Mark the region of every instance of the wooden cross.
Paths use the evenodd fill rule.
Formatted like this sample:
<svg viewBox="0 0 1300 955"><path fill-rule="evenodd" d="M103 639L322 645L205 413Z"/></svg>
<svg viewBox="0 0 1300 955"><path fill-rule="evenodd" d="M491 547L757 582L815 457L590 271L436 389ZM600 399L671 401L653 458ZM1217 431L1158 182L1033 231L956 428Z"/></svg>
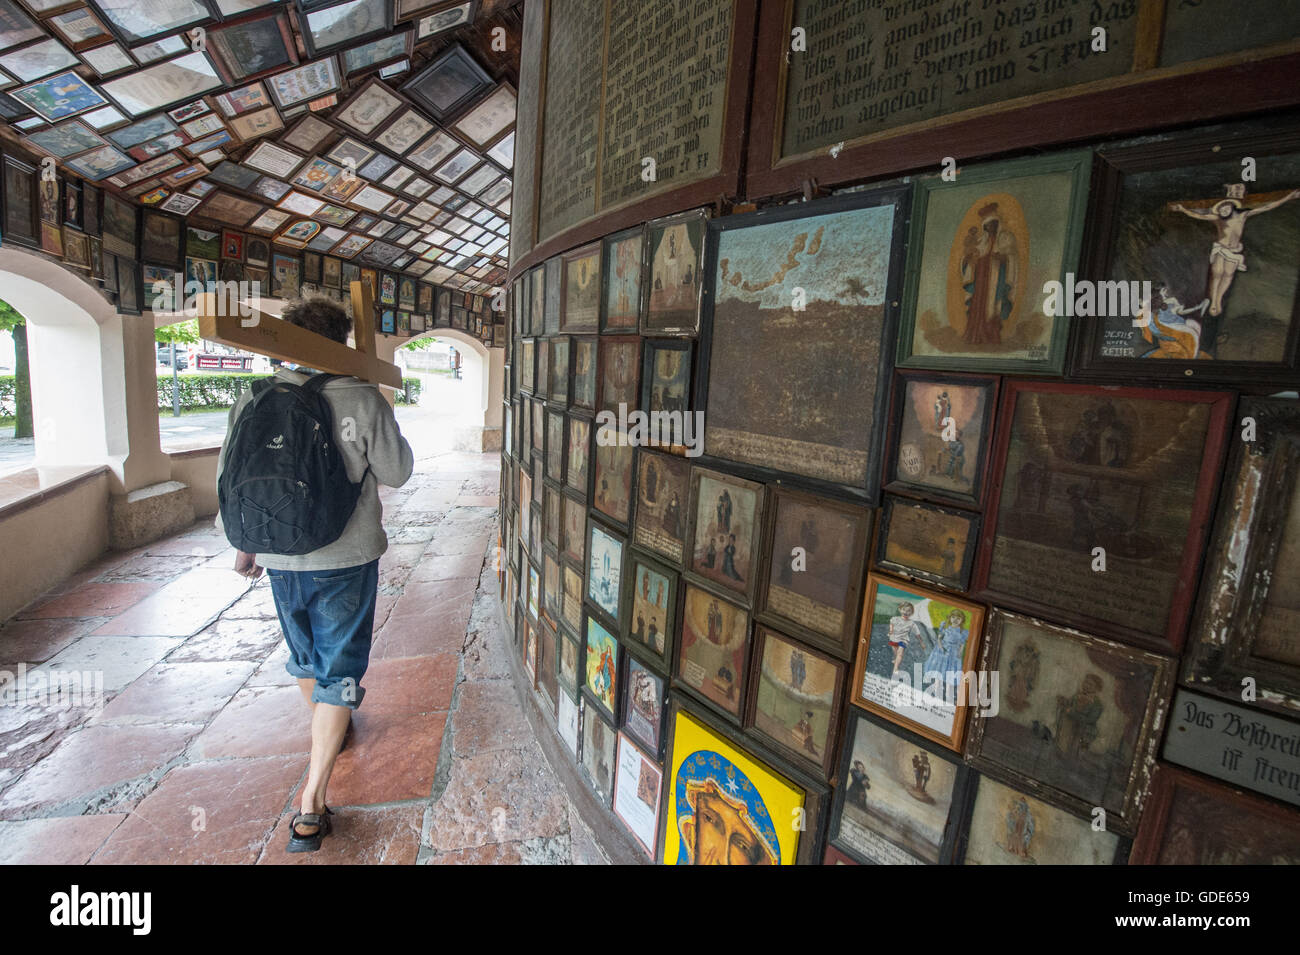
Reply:
<svg viewBox="0 0 1300 955"><path fill-rule="evenodd" d="M395 389L402 388L401 372L397 365L378 359L375 349L373 293L368 283L356 281L349 283L353 312L355 348L334 341L266 313L254 310L251 315L239 315L238 303L210 291L196 296L200 338L333 374L353 376L365 381Z"/></svg>

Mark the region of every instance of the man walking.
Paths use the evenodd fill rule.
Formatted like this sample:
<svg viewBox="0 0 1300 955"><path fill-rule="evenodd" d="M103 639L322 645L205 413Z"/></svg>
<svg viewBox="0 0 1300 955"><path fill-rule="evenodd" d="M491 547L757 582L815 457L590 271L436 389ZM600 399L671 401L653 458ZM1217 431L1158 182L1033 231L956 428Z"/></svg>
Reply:
<svg viewBox="0 0 1300 955"><path fill-rule="evenodd" d="M312 741L309 774L302 792L301 810L292 821L288 852L316 851L332 826L325 796L332 768L365 692L359 683L368 666L377 593L379 558L387 548L377 484L401 487L413 473L413 452L398 428L392 409L375 385L340 376L309 383L311 374L282 368L267 382L271 391L282 385L299 386L302 394L323 399L332 418L332 443L346 474L356 496L351 514L335 539L309 551L288 547L254 554L239 550L234 570L255 580L266 567L279 620L289 649L288 672L295 677L312 713ZM255 500L256 490L246 492L221 479L228 469L241 478L241 486L285 480L276 473L246 481L240 466L267 449L273 452L303 419L285 421L284 433L264 432L250 444L249 432L236 436L236 424L249 404L266 395L268 385L243 393L229 414L230 427L218 461L218 481L227 533L234 542L240 533L257 535L287 511L280 500ZM341 307L330 299L314 297L287 305L281 319L346 345L351 322ZM325 516L342 522L341 504L308 501L306 506L333 507ZM226 459L234 438L234 453L245 455L245 460ZM243 527L231 527L231 514Z"/></svg>

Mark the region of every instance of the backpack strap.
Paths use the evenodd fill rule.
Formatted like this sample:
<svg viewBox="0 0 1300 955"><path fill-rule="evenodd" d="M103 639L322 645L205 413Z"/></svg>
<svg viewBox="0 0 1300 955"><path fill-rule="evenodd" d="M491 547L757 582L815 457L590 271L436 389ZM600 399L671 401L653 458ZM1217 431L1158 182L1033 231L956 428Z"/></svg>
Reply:
<svg viewBox="0 0 1300 955"><path fill-rule="evenodd" d="M331 380L344 377L341 375L320 372L311 376L301 387L309 393L314 394L321 392L326 384Z"/></svg>

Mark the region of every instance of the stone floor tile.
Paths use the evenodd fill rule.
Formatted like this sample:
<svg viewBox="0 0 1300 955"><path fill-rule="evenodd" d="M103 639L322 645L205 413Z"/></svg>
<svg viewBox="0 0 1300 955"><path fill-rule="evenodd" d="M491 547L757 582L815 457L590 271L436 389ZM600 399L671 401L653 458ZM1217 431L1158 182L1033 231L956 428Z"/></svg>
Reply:
<svg viewBox="0 0 1300 955"><path fill-rule="evenodd" d="M516 749L533 741L533 732L520 706L512 685L499 681L461 684L453 720L452 744L455 754L480 754L497 750Z"/></svg>
<svg viewBox="0 0 1300 955"><path fill-rule="evenodd" d="M247 686L295 686L295 678L285 670L285 665L289 658L289 654L287 646L282 639L276 649L270 654L265 659L247 682Z"/></svg>
<svg viewBox="0 0 1300 955"><path fill-rule="evenodd" d="M431 849L442 851L561 835L568 832L568 801L534 740L524 748L497 752L488 752L454 760L446 790L434 806L429 833Z"/></svg>
<svg viewBox="0 0 1300 955"><path fill-rule="evenodd" d="M162 584L156 580L135 582L89 582L76 589L55 597L25 611L19 616L23 619L94 617L116 616L160 588Z"/></svg>
<svg viewBox="0 0 1300 955"><path fill-rule="evenodd" d="M311 746L311 712L296 685L249 687L238 692L192 744L190 755L197 759L213 759L229 757L256 757L276 755L309 753Z"/></svg>
<svg viewBox="0 0 1300 955"><path fill-rule="evenodd" d="M333 830L322 842L320 850L310 853L289 853L286 849L295 809L284 814L258 861L261 865L327 865L336 864L359 865L409 865L415 862L419 849L423 804L385 809L350 808L336 811L332 819Z"/></svg>
<svg viewBox="0 0 1300 955"><path fill-rule="evenodd" d="M127 816L124 814L99 814L47 818L10 822L0 822L0 865L83 865Z"/></svg>
<svg viewBox="0 0 1300 955"><path fill-rule="evenodd" d="M33 664L48 660L76 640L104 622L102 618L12 620L0 629L0 668L12 671L18 662Z"/></svg>
<svg viewBox="0 0 1300 955"><path fill-rule="evenodd" d="M452 653L405 659L373 661L360 683L367 691L362 705L368 714L379 712L396 715L447 711L450 707L459 664L459 655Z"/></svg>
<svg viewBox="0 0 1300 955"><path fill-rule="evenodd" d="M394 716L379 712L367 714L364 701L355 718L357 722L352 742L338 757L329 784L327 798L331 806L357 806L426 798L431 795L446 717L445 713Z"/></svg>
<svg viewBox="0 0 1300 955"><path fill-rule="evenodd" d="M104 811L130 807L158 781L168 763L179 756L200 727L191 723L142 726L97 725L84 727L68 735L50 754L30 769L0 796L0 819L24 818L63 809L73 812Z"/></svg>
<svg viewBox="0 0 1300 955"><path fill-rule="evenodd" d="M246 864L256 862L287 805L288 795L306 772L307 758L299 756L280 756L267 758L196 763L172 769L151 794L141 801L92 858L93 864Z"/></svg>
<svg viewBox="0 0 1300 955"><path fill-rule="evenodd" d="M261 663L270 651L284 641L278 620L261 618L228 618L224 614L217 621L187 639L169 655L168 662L246 660Z"/></svg>
<svg viewBox="0 0 1300 955"><path fill-rule="evenodd" d="M243 619L247 618L268 619L278 619L273 596L268 579L264 574L251 589L222 612L222 619Z"/></svg>
<svg viewBox="0 0 1300 955"><path fill-rule="evenodd" d="M107 705L93 723L206 723L227 704L252 673L256 665L250 661L234 660L207 662L163 663L154 667L133 682Z"/></svg>
<svg viewBox="0 0 1300 955"><path fill-rule="evenodd" d="M80 674L102 680L103 691L114 695L160 661L179 645L181 638L160 636L134 637L112 636L97 636L93 634L78 639L38 668L47 674Z"/></svg>
<svg viewBox="0 0 1300 955"><path fill-rule="evenodd" d="M406 582L409 588L412 584L433 582L454 579L477 580L483 564L483 554L468 553L464 554L446 555L432 554L426 555L412 571Z"/></svg>
<svg viewBox="0 0 1300 955"><path fill-rule="evenodd" d="M101 573L96 580L108 582L119 581L142 581L146 580L169 581L203 564L207 558L202 555L153 555L140 553L127 560L121 562Z"/></svg>
<svg viewBox="0 0 1300 955"><path fill-rule="evenodd" d="M97 634L168 636L186 637L196 633L248 590L248 581L234 572L199 569L186 573L96 630Z"/></svg>

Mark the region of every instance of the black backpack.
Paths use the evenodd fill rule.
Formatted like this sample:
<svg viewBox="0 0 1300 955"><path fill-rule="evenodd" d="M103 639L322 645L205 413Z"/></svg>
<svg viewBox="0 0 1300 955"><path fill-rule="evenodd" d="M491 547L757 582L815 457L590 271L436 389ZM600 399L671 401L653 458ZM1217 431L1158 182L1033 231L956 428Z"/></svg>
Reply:
<svg viewBox="0 0 1300 955"><path fill-rule="evenodd" d="M315 374L302 386L268 377L251 385L252 397L237 419L229 436L223 470L218 485L219 507L223 526L231 545L244 552L295 555L308 553L338 540L350 519L363 486L350 482L343 459L336 444L331 409L321 392L325 383L338 375Z"/></svg>

